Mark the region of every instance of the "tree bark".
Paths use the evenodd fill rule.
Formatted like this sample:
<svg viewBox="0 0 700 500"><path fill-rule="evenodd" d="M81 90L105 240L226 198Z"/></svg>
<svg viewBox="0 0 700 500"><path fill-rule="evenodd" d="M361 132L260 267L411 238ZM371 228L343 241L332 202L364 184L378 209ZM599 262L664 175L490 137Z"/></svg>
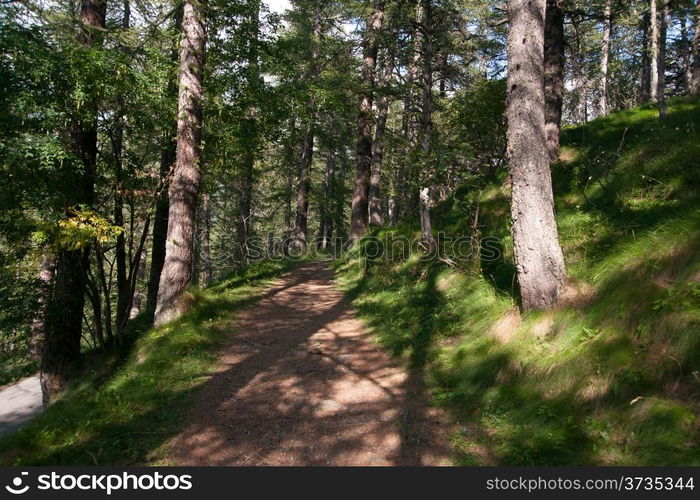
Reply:
<svg viewBox="0 0 700 500"><path fill-rule="evenodd" d="M298 182L295 226L286 245L286 251L292 250L303 251L307 250L308 212L310 187L310 171L312 166L316 124L316 103L314 97L310 96L307 105L307 118L306 131L303 142ZM311 64L307 80L316 79L319 70L320 44L322 33L322 15L321 2L317 0L314 3L314 16L312 37Z"/></svg>
<svg viewBox="0 0 700 500"><path fill-rule="evenodd" d="M417 24L422 25L423 47L421 82L422 88L421 131L421 149L423 156L424 166L421 170L422 184L419 190L419 210L422 241L433 244L432 227L430 209L432 205L431 187L429 186L432 173L427 169L430 163L428 159L431 149L432 119L432 103L433 99L432 90L432 62L433 52L431 18L431 0L419 0L416 13Z"/></svg>
<svg viewBox="0 0 700 500"><path fill-rule="evenodd" d="M550 162L557 161L559 154L559 144L564 87L565 46L564 31L564 14L561 4L562 0L547 0L545 20L544 63L545 120L546 139Z"/></svg>
<svg viewBox="0 0 700 500"><path fill-rule="evenodd" d="M599 112L601 116L607 115L609 106L608 99L608 73L612 26L612 21L611 0L606 0L604 12L604 27L601 51L601 92L599 102Z"/></svg>
<svg viewBox="0 0 700 500"><path fill-rule="evenodd" d="M683 9L679 12L680 22L680 42L682 55L681 55L683 67L684 79L685 87L689 93L692 83L692 59L691 57L692 45L688 37L688 21L685 9Z"/></svg>
<svg viewBox="0 0 700 500"><path fill-rule="evenodd" d="M363 88L360 98L358 118L358 137L356 149L356 168L355 185L352 199L350 236L351 242L355 242L366 233L368 221L368 203L369 187L372 165L372 111L374 92L376 63L378 50L378 36L383 24L384 10L383 0L375 0L373 12L371 18L367 20L363 41L363 55L362 78Z"/></svg>
<svg viewBox="0 0 700 500"><path fill-rule="evenodd" d="M46 332L45 327L45 322L46 308L51 298L51 287L55 266L53 257L47 252L42 255L41 267L38 274L36 311L30 327L30 336L29 349L32 359L37 361L41 360L42 354L43 344Z"/></svg>
<svg viewBox="0 0 700 500"><path fill-rule="evenodd" d="M348 160L344 150L342 148L336 155L334 169L336 178L333 187L333 199L335 203L333 219L333 225L335 233L335 239L344 242L344 238L346 237L345 224L346 193L345 180Z"/></svg>
<svg viewBox="0 0 700 500"><path fill-rule="evenodd" d="M178 317L185 312L186 305L180 298L189 282L193 255L193 246L197 201L200 178L202 111L203 89L203 68L205 52L205 32L203 4L196 0L185 0L183 7L182 36L180 53L179 94L176 163L169 191L170 202L165 261L161 274L154 325L161 325Z"/></svg>
<svg viewBox="0 0 700 500"><path fill-rule="evenodd" d="M696 2L694 9L694 14L693 16L695 29L694 30L694 34L692 42L692 72L690 90L691 95L700 95L700 2Z"/></svg>
<svg viewBox="0 0 700 500"><path fill-rule="evenodd" d="M142 309L143 303L143 293L142 288L136 287L133 296L133 298L129 314L129 319L132 319L139 315ZM146 258L147 252L142 251L140 257L135 279L136 283L141 282L144 280L146 273Z"/></svg>
<svg viewBox="0 0 700 500"><path fill-rule="evenodd" d="M665 70L666 44L668 20L671 0L663 0L663 5L659 25L658 57L657 68L658 73L657 84L657 95L659 114L660 119L665 120L667 112L665 94Z"/></svg>
<svg viewBox="0 0 700 500"><path fill-rule="evenodd" d="M390 101L390 96L385 92L380 98L377 107L377 120L375 128L371 164L371 173L369 187L369 224L372 226L381 226L383 222L381 210L381 175L383 156L383 142L388 116ZM386 60L382 80L382 87L386 90L390 87L393 76L394 62L394 54L390 52L386 56Z"/></svg>
<svg viewBox="0 0 700 500"><path fill-rule="evenodd" d="M204 193L202 197L203 219L203 230L202 245L204 276L204 283L205 287L210 285L213 280L213 270L211 250L211 199L209 193Z"/></svg>
<svg viewBox="0 0 700 500"><path fill-rule="evenodd" d="M324 176L324 198L320 201L319 208L319 218L320 220L318 238L318 248L325 249L331 245L331 241L333 229L332 205L333 195L333 181L335 166L335 154L333 148L329 147L327 153L326 166Z"/></svg>
<svg viewBox="0 0 700 500"><path fill-rule="evenodd" d="M551 178L546 143L544 111L543 62L545 0L508 0L509 21L508 44L508 98L507 107L508 129L507 137L512 189L512 201L511 210L516 270L524 309L539 309L552 308L565 282L565 272L563 256L559 243L555 218Z"/></svg>
<svg viewBox="0 0 700 500"><path fill-rule="evenodd" d="M169 198L168 194L171 171L174 167L176 156L177 114L175 109L166 126L160 153L160 167L159 176L161 192L156 202L153 225L151 258L147 296L147 309L151 315L155 313L161 273L165 259L166 244L169 212ZM178 92L178 81L174 78L170 78L168 82L167 95L175 102ZM182 8L178 8L175 15L174 26L176 32L180 34L182 19ZM175 64L179 57L177 47L173 46L171 53L171 61Z"/></svg>
<svg viewBox="0 0 700 500"><path fill-rule="evenodd" d="M649 51L650 12L646 11L643 15L641 24L642 38L641 60L640 95L640 104L646 104L651 98L651 61Z"/></svg>
<svg viewBox="0 0 700 500"><path fill-rule="evenodd" d="M124 223L124 182L123 159L125 117L124 112L124 95L118 95L116 101L114 132L111 139L113 158L115 169L114 204L114 224L123 229L117 236L115 253L116 257L117 279L117 301L115 327L117 342L121 345L129 313L128 304L132 299L128 296L126 243L126 239ZM130 0L123 0L123 8L122 29L128 30L130 26Z"/></svg>
<svg viewBox="0 0 700 500"><path fill-rule="evenodd" d="M80 347L86 283L86 274L89 264L89 248L75 250L61 249L57 251L53 288L50 301L46 310L44 345L40 378L41 382L43 401L45 405L66 386L71 376L80 365ZM94 190L97 149L97 119L98 103L94 100L86 105L90 112L72 117L70 150L82 165L82 172L77 175L76 184L68 204L67 216L71 216L76 206L91 206L94 202ZM82 0L80 10L80 28L77 36L79 43L85 47L99 46L102 42L102 31L105 26L106 0Z"/></svg>
<svg viewBox="0 0 700 500"><path fill-rule="evenodd" d="M660 34L659 29L659 22L657 8L657 0L650 0L650 12L651 34L651 81L650 85L651 89L651 99L658 102L659 69L658 67L659 55L659 38Z"/></svg>
<svg viewBox="0 0 700 500"><path fill-rule="evenodd" d="M392 178L392 192L389 198L389 206L388 208L390 224L393 228L397 225L404 210L407 194L405 163L408 152L407 148L404 144L400 150L400 156L395 164L395 167ZM405 98L403 103L402 124L401 134L405 145L410 139L411 121L410 105L409 99Z"/></svg>
<svg viewBox="0 0 700 500"><path fill-rule="evenodd" d="M255 160L258 149L258 122L256 117L257 109L256 102L260 77L258 55L260 0L254 0L248 3L251 5L248 19L249 27L246 33L247 37L247 50L246 54L247 64L245 73L246 85L246 115L242 125L242 131L244 147L242 169L238 183L239 198L237 222L236 226L237 242L241 250L239 257L242 264L247 264L249 257L248 239L250 234L253 184L254 180Z"/></svg>
<svg viewBox="0 0 700 500"><path fill-rule="evenodd" d="M692 65L690 79L690 95L700 95L700 2L696 1L693 10L693 19L695 27L695 31L691 45Z"/></svg>

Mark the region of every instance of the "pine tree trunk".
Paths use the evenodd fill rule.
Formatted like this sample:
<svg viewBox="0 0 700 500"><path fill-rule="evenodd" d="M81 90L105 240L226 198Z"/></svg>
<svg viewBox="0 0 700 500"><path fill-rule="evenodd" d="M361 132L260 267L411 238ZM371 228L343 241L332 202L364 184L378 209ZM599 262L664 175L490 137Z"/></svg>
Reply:
<svg viewBox="0 0 700 500"><path fill-rule="evenodd" d="M44 404L48 404L53 397L63 389L80 363L80 347L87 272L89 265L89 248L79 250L57 250L53 287L50 301L46 306L45 335L40 379ZM75 187L67 204L69 217L73 206L83 205L89 207L94 203L94 190L97 150L97 120L98 102L88 102L90 116L72 117L70 150L82 164L82 172L76 176ZM82 0L80 10L80 29L78 35L78 42L85 47L99 46L102 42L102 31L105 25L106 0Z"/></svg>
<svg viewBox="0 0 700 500"><path fill-rule="evenodd" d="M509 16L508 49L508 98L507 107L508 129L507 137L512 189L512 226L516 270L524 309L544 309L554 306L565 281L565 270L562 252L559 244L554 211L552 187L546 143L544 111L543 62L545 0L510 0L508 4Z"/></svg>
<svg viewBox="0 0 700 500"><path fill-rule="evenodd" d="M608 81L609 61L612 26L611 0L606 0L604 14L604 28L602 45L601 50L601 92L599 102L599 112L601 116L607 115L609 111L608 92Z"/></svg>
<svg viewBox="0 0 700 500"><path fill-rule="evenodd" d="M239 177L238 188L239 201L237 222L236 226L237 242L241 249L239 257L241 263L245 264L249 263L249 252L248 239L250 235L253 185L255 164L255 159L258 149L258 125L256 115L256 105L255 101L260 79L258 55L260 0L254 0L249 3L251 7L248 20L250 27L247 33L247 65L245 73L247 101L246 116L242 125L244 148L242 171Z"/></svg>
<svg viewBox="0 0 700 500"><path fill-rule="evenodd" d="M335 239L344 242L344 238L346 237L345 222L346 194L345 181L346 183L346 173L348 160L342 148L337 154L334 167L336 180L333 185L333 196L332 198L335 202L333 221L333 228L335 232Z"/></svg>
<svg viewBox="0 0 700 500"><path fill-rule="evenodd" d="M642 35L641 63L640 94L640 104L646 104L651 98L651 93L650 89L651 85L651 61L649 51L649 43L650 15L648 11L643 14L641 27Z"/></svg>
<svg viewBox="0 0 700 500"><path fill-rule="evenodd" d="M151 315L155 313L161 273L165 259L165 255L169 212L169 198L168 194L171 170L173 170L176 157L176 143L177 127L176 110L173 110L171 123L167 123L160 154L160 168L159 175L161 192L156 202L153 224L151 258L147 296L147 309ZM167 95L176 101L178 93L178 82L172 77L168 82ZM175 30L180 34L182 19L182 7L176 10L174 22ZM173 47L171 53L171 59L173 63L177 62L179 57L177 47Z"/></svg>
<svg viewBox="0 0 700 500"><path fill-rule="evenodd" d="M38 275L37 300L35 314L30 327L30 336L29 349L32 359L37 361L41 360L45 331L46 309L51 297L51 288L55 266L53 258L50 254L46 253L42 255L41 267Z"/></svg>
<svg viewBox="0 0 700 500"><path fill-rule="evenodd" d="M129 319L133 319L140 314L143 304L143 289L137 286L135 289L129 314ZM147 252L142 251L139 260L139 262L136 274L136 283L143 282L146 274L146 258Z"/></svg>
<svg viewBox="0 0 700 500"><path fill-rule="evenodd" d="M378 50L377 38L382 27L384 14L383 9L383 0L375 0L373 14L367 21L363 41L363 57L362 76L363 90L361 94L358 117L358 139L356 149L356 168L355 185L352 199L350 236L351 242L355 242L366 233L368 222L368 204L369 188L372 165L372 111L374 92L376 63Z"/></svg>
<svg viewBox="0 0 700 500"><path fill-rule="evenodd" d="M294 228L289 243L290 248L294 250L303 251L307 249L308 212L310 187L310 172L313 154L315 127L315 106L311 102L309 112L309 122L303 143L297 191L296 214L296 218Z"/></svg>
<svg viewBox="0 0 700 500"><path fill-rule="evenodd" d="M237 246L240 250L238 257L239 262L244 265L249 262L249 254L248 239L250 235L250 230L252 207L252 197L255 155L249 150L244 155L242 170L238 183L238 211L236 219L236 232ZM249 122L246 127L255 127L255 124Z"/></svg>
<svg viewBox="0 0 700 500"><path fill-rule="evenodd" d="M405 163L408 152L406 147L402 146L400 150L398 161L396 161L392 179L393 184L392 188L392 192L389 199L389 205L388 210L389 214L390 224L393 228L397 225L406 205L407 190L406 183ZM408 99L405 99L403 103L402 124L401 134L404 144L410 140L411 118Z"/></svg>
<svg viewBox="0 0 700 500"><path fill-rule="evenodd" d="M112 140L112 150L115 169L114 210L114 217L115 225L123 229L117 237L115 255L117 274L117 303L115 323L116 338L119 344L123 342L124 331L129 314L128 305L131 299L128 295L126 246L125 245L126 240L123 209L124 205L123 152L124 144L124 128L125 124L124 109L124 96L120 94L117 98L117 105L115 111L115 125ZM122 29L128 30L130 26L130 0L123 0L123 8Z"/></svg>
<svg viewBox="0 0 700 500"><path fill-rule="evenodd" d="M664 120L667 115L665 93L665 70L666 44L668 20L671 0L663 0L663 5L660 18L659 25L658 58L657 66L658 70L657 89L657 95L659 114L660 119Z"/></svg>
<svg viewBox="0 0 700 500"><path fill-rule="evenodd" d="M564 87L565 46L564 33L564 15L560 0L547 0L546 8L544 52L544 81L545 103L545 125L547 145L550 162L557 160L559 153L559 144Z"/></svg>
<svg viewBox="0 0 700 500"><path fill-rule="evenodd" d="M419 189L419 210L422 240L432 245L433 241L430 211L432 204L431 186L427 185L431 183L431 173L428 169L430 163L428 159L431 149L432 119L432 64L433 50L431 24L431 0L419 0L416 16L417 22L423 26L423 49L421 81L422 85L421 142L421 150L423 154L424 165L421 171L422 185Z"/></svg>
<svg viewBox="0 0 700 500"><path fill-rule="evenodd" d="M294 229L286 245L286 251L292 250L303 251L307 250L308 215L310 184L310 171L312 166L316 124L316 102L311 95L307 105L307 124L302 149L297 192L296 217ZM314 4L314 24L312 37L311 64L307 79L311 80L316 78L319 70L318 66L320 54L320 45L322 34L322 10L320 1L316 0Z"/></svg>
<svg viewBox="0 0 700 500"><path fill-rule="evenodd" d="M193 256L193 247L197 201L200 178L201 142L203 83L203 70L205 46L204 6L195 0L186 0L183 7L182 36L180 53L179 94L176 163L169 191L169 214L165 260L161 274L154 325L160 325L178 317L185 311L186 305L180 298L189 283Z"/></svg>
<svg viewBox="0 0 700 500"><path fill-rule="evenodd" d="M692 54L692 71L690 89L691 95L700 95L700 2L696 2L693 18L695 27L691 50Z"/></svg>
<svg viewBox="0 0 700 500"><path fill-rule="evenodd" d="M651 34L651 80L650 84L651 92L651 99L658 102L659 69L658 67L659 55L659 38L660 34L659 29L659 22L657 8L657 0L650 0L650 12Z"/></svg>
<svg viewBox="0 0 700 500"><path fill-rule="evenodd" d="M381 226L383 222L381 210L381 200L380 196L381 192L381 175L383 156L383 142L388 116L390 102L390 98L387 94L383 94L380 98L377 107L377 120L374 137L372 154L370 184L369 185L369 224L372 226ZM394 57L393 53L387 53L382 82L382 88L387 89L391 84L393 75Z"/></svg>
<svg viewBox="0 0 700 500"><path fill-rule="evenodd" d="M318 247L322 249L328 248L331 244L333 226L332 209L331 201L333 198L333 181L335 162L335 155L333 149L329 148L327 154L326 167L324 175L324 197L319 204L319 218L320 220L318 238Z"/></svg>
<svg viewBox="0 0 700 500"><path fill-rule="evenodd" d="M289 144L285 143L284 148L284 166L287 173L285 196L285 211L284 218L285 234L289 234L292 230L292 218L293 216L292 205L294 182L294 154L293 149Z"/></svg>
<svg viewBox="0 0 700 500"><path fill-rule="evenodd" d="M685 86L688 92L690 91L692 83L692 66L691 51L692 49L690 41L688 37L687 15L685 10L681 10L679 14L681 27L680 28L681 37L680 42L682 49L682 60Z"/></svg>
<svg viewBox="0 0 700 500"><path fill-rule="evenodd" d="M204 283L205 287L210 285L213 279L213 267L211 251L211 199L209 193L204 193L202 197L203 219L203 226L202 248L203 256L204 278Z"/></svg>

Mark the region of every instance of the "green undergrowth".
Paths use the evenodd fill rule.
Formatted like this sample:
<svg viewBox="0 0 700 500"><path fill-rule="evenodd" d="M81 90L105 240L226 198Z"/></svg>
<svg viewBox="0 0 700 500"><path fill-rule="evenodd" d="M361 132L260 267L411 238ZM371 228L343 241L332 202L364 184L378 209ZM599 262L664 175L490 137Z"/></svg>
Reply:
<svg viewBox="0 0 700 500"><path fill-rule="evenodd" d="M167 462L163 444L180 429L192 393L205 382L216 366L219 348L231 332L231 324L237 310L261 297L271 280L290 267L290 262L263 261L253 264L234 273L220 282L204 290L194 289L187 293L192 306L190 312L178 320L162 327L152 329L142 324L142 332L133 332L130 346L121 357L105 356L93 360L86 374L42 414L19 431L0 440L0 465L135 465Z"/></svg>
<svg viewBox="0 0 700 500"><path fill-rule="evenodd" d="M337 264L338 277L380 343L424 377L435 402L449 408L455 419L454 445L460 464L541 465L700 465L700 204L698 198L700 170L700 108L698 101L675 100L670 103L668 121L661 123L653 106L622 112L562 132L562 160L552 167L558 225L570 279L560 304L554 311L519 313L509 228L509 194L506 180L486 188L480 202L479 235L484 243L481 261L459 259L453 245L441 246L442 259L424 259L415 250L407 255L389 241L420 234L412 227L385 228L373 234L381 243L381 256L368 238ZM477 194L465 188L434 210L434 230L453 236L470 236Z"/></svg>

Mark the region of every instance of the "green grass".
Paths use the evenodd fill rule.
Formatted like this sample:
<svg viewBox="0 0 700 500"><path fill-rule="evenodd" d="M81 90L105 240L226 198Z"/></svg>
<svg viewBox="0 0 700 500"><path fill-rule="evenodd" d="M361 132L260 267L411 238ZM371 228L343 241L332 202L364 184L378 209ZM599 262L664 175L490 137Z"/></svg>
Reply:
<svg viewBox="0 0 700 500"><path fill-rule="evenodd" d="M126 355L117 359L101 358L93 360L92 368L57 401L20 431L0 439L0 465L132 465L162 463L165 459L163 446L169 438L179 431L192 393L205 381L215 368L220 345L231 333L231 324L237 310L259 298L272 279L291 266L288 262L264 261L240 270L211 288L191 291L192 309L187 315L168 325L135 333L135 338Z"/></svg>
<svg viewBox="0 0 700 500"><path fill-rule="evenodd" d="M403 258L386 249L382 258L366 259L361 245L337 266L339 278L381 343L423 375L437 402L448 408L461 425L453 440L462 464L540 465L700 465L700 202L698 194L700 171L700 109L699 102L679 99L670 102L668 121L660 124L653 106L621 112L579 127L567 128L562 135L562 161L552 167L558 225L571 283L560 306L554 311L519 314L509 229L508 189L503 185L492 185L482 197L481 235L499 239L500 258L449 266L442 262L422 262L415 253ZM434 228L449 235L469 235L475 194L464 188L434 211ZM376 236L416 236L415 228L401 227L381 232Z"/></svg>

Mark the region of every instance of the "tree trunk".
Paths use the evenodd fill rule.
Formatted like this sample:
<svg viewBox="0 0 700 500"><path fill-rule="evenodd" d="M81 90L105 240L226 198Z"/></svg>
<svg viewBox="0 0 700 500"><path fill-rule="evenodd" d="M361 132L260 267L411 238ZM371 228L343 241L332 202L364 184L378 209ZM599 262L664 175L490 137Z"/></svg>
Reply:
<svg viewBox="0 0 700 500"><path fill-rule="evenodd" d="M694 9L694 13L693 17L695 26L691 52L692 52L692 72L690 90L691 95L700 95L700 2L696 2Z"/></svg>
<svg viewBox="0 0 700 500"><path fill-rule="evenodd" d="M358 139L356 149L356 168L355 185L352 200L350 238L353 243L365 234L368 222L368 203L369 187L372 165L372 113L375 79L375 72L378 48L377 38L382 27L384 14L383 0L375 0L373 14L367 21L363 41L363 55L362 78L363 88L360 98L358 118Z"/></svg>
<svg viewBox="0 0 700 500"><path fill-rule="evenodd" d="M668 20L671 0L663 0L663 4L659 26L658 56L657 69L658 67L657 91L657 95L659 114L660 119L665 120L667 112L666 108L665 89L665 70L666 44Z"/></svg>
<svg viewBox="0 0 700 500"><path fill-rule="evenodd" d="M307 247L308 213L310 186L310 171L312 166L316 124L316 103L313 96L310 96L307 106L307 117L308 121L303 143L299 174L297 193L296 218L295 225L287 245L287 251L291 249L305 251ZM319 69L320 45L322 34L322 10L320 1L316 0L314 4L314 20L312 37L311 64L307 80L311 80L317 77Z"/></svg>
<svg viewBox="0 0 700 500"><path fill-rule="evenodd" d="M449 56L447 52L442 52L440 59L440 69L439 92L439 97L442 99L446 97L446 86L448 75L448 64Z"/></svg>
<svg viewBox="0 0 700 500"><path fill-rule="evenodd" d="M180 298L189 282L193 255L193 246L197 201L200 177L202 110L203 89L202 85L205 43L204 8L200 1L186 0L183 6L182 37L180 52L179 94L176 163L169 191L170 202L165 261L161 274L154 325L160 325L178 317L185 311L186 305Z"/></svg>
<svg viewBox="0 0 700 500"><path fill-rule="evenodd" d="M390 102L390 96L385 93L379 99L377 110L377 120L373 144L371 164L371 173L369 187L369 224L372 226L381 226L383 223L381 211L381 200L380 195L381 173L383 157L383 140L387 121ZM394 58L393 53L387 53L382 82L382 86L385 91L390 87L393 78Z"/></svg>
<svg viewBox="0 0 700 500"><path fill-rule="evenodd" d="M431 24L431 0L419 0L416 12L416 20L422 27L423 42L422 46L423 50L421 84L422 82L421 145L421 150L423 154L423 168L421 169L422 185L419 189L419 210L422 240L431 244L433 243L430 209L432 205L431 187L424 184L430 184L432 173L428 170L430 163L428 159L431 150L432 118L432 62L433 50Z"/></svg>
<svg viewBox="0 0 700 500"><path fill-rule="evenodd" d="M106 298L103 309L102 316L95 320L104 321L104 331L105 345L112 343L114 339L112 325L111 298L112 286L111 279L113 268L113 264L109 264L109 279L105 270L105 263L104 252L100 243L96 242L94 252L100 287L102 291L102 295Z"/></svg>
<svg viewBox="0 0 700 500"><path fill-rule="evenodd" d="M238 259L243 266L248 263L249 255L248 239L250 234L251 213L252 205L252 197L255 157L252 151L248 151L244 154L243 165L243 170L238 181L238 211L236 219L236 231L237 247L240 248ZM246 124L251 127L256 126L252 123Z"/></svg>
<svg viewBox="0 0 700 500"><path fill-rule="evenodd" d="M123 229L117 236L115 252L116 256L117 278L117 303L115 323L115 328L117 341L120 345L123 340L124 331L129 314L128 305L131 299L128 295L126 246L125 245L126 239L123 214L124 202L123 154L125 117L124 112L124 96L119 94L115 111L115 124L112 139L112 151L115 170L114 205L114 219L115 225ZM127 30L130 26L130 0L123 0L123 8L122 29Z"/></svg>
<svg viewBox="0 0 700 500"><path fill-rule="evenodd" d="M389 201L389 205L388 209L389 213L390 224L393 228L397 225L405 207L406 198L407 194L405 166L406 157L408 156L408 151L405 145L400 148L400 156L396 162L392 180L393 181L392 192ZM403 103L402 128L401 134L405 144L409 141L411 125L410 104L407 97Z"/></svg>
<svg viewBox="0 0 700 500"><path fill-rule="evenodd" d="M658 67L659 55L659 27L657 7L657 0L650 0L650 12L651 34L651 80L650 84L651 90L651 99L658 102L659 69Z"/></svg>
<svg viewBox="0 0 700 500"><path fill-rule="evenodd" d="M557 160L559 155L559 144L564 87L565 46L564 31L564 15L561 3L562 0L547 0L546 7L544 53L544 81L545 103L545 126L547 146L550 162Z"/></svg>
<svg viewBox="0 0 700 500"><path fill-rule="evenodd" d="M680 27L682 54L682 60L685 86L688 92L690 91L692 83L692 64L691 53L692 49L690 41L688 37L688 21L685 9L682 9L679 14L681 27Z"/></svg>
<svg viewBox="0 0 700 500"><path fill-rule="evenodd" d="M333 187L333 200L335 200L333 223L334 230L336 234L335 239L343 241L346 235L345 226L345 216L346 198L345 179L348 160L343 149L338 152L334 168L336 174L336 178Z"/></svg>
<svg viewBox="0 0 700 500"><path fill-rule="evenodd" d="M174 139L177 133L176 108L166 126L160 154L160 168L159 175L161 192L158 197L156 202L153 225L151 259L147 297L147 309L151 315L155 313L161 273L165 259L165 255L169 212L169 198L168 194L171 171L174 167L177 143ZM175 101L178 93L178 85L176 79L170 78L168 82L167 95ZM174 23L176 32L180 32L182 20L182 9L180 6L176 12ZM171 58L174 65L178 60L178 52L177 47L172 47Z"/></svg>
<svg viewBox="0 0 700 500"><path fill-rule="evenodd" d="M599 102L599 112L601 116L607 115L609 111L608 92L608 73L611 38L612 26L611 0L606 0L604 14L604 25L603 38L601 52L601 92Z"/></svg>
<svg viewBox="0 0 700 500"><path fill-rule="evenodd" d="M651 98L651 61L649 53L649 41L650 15L648 11L643 14L641 27L642 35L641 63L640 104L646 104Z"/></svg>
<svg viewBox="0 0 700 500"><path fill-rule="evenodd" d="M29 349L32 359L37 361L41 360L43 346L43 342L45 337L45 322L46 308L51 298L51 287L55 266L53 258L49 253L43 253L40 270L38 275L37 292L37 300L35 314L30 327L30 336Z"/></svg>
<svg viewBox="0 0 700 500"><path fill-rule="evenodd" d="M508 97L507 108L508 128L507 137L512 189L512 228L516 269L524 309L539 309L552 308L565 282L565 271L562 251L559 244L554 209L551 176L546 145L543 81L543 61L545 0L510 0L508 4L509 16L508 49Z"/></svg>
<svg viewBox="0 0 700 500"><path fill-rule="evenodd" d="M283 160L287 175L285 194L285 211L284 218L285 234L289 234L293 230L292 221L293 214L292 207L295 170L294 167L294 148L285 142L283 151L284 155Z"/></svg>
<svg viewBox="0 0 700 500"><path fill-rule="evenodd" d="M303 143L297 192L296 215L295 225L289 243L291 249L302 251L306 250L307 246L308 213L310 186L310 172L313 154L315 127L315 104L310 103L309 108L309 122Z"/></svg>
<svg viewBox="0 0 700 500"><path fill-rule="evenodd" d="M141 288L136 287L134 292L131 306L129 314L129 319L132 319L139 315L142 309L143 303L143 293ZM140 255L139 262L136 274L136 283L143 282L146 274L146 258L147 252L142 251Z"/></svg>
<svg viewBox="0 0 700 500"><path fill-rule="evenodd" d="M319 231L317 244L318 248L325 249L329 247L331 243L333 224L332 210L333 188L333 182L335 159L333 148L329 147L327 154L326 166L324 176L324 196L319 205Z"/></svg>
<svg viewBox="0 0 700 500"><path fill-rule="evenodd" d="M258 125L256 115L256 102L260 77L258 55L260 0L254 0L249 3L251 7L248 20L249 29L246 33L247 37L247 50L246 54L247 64L245 74L246 84L245 111L246 115L242 125L242 131L244 147L242 170L238 184L239 197L238 214L236 228L237 242L241 249L239 257L242 264L248 264L249 252L248 239L250 235L252 200L255 160L258 150Z"/></svg>
<svg viewBox="0 0 700 500"><path fill-rule="evenodd" d="M204 278L204 283L205 287L210 285L213 279L213 269L211 251L211 202L209 193L204 193L202 197L203 219L203 232L202 243Z"/></svg>
<svg viewBox="0 0 700 500"><path fill-rule="evenodd" d="M44 405L48 404L51 399L64 388L80 362L80 346L87 271L89 264L89 249L76 250L59 249L57 253L53 287L51 298L46 310L44 345L40 378ZM74 206L91 206L94 201L94 190L97 149L97 119L98 103L94 101L86 103L90 110L89 117L72 117L70 151L79 159L83 171L77 175L76 184L69 201L67 215L71 217ZM78 42L85 47L99 46L102 42L102 31L105 26L106 0L82 0L80 10L80 29L78 35Z"/></svg>

